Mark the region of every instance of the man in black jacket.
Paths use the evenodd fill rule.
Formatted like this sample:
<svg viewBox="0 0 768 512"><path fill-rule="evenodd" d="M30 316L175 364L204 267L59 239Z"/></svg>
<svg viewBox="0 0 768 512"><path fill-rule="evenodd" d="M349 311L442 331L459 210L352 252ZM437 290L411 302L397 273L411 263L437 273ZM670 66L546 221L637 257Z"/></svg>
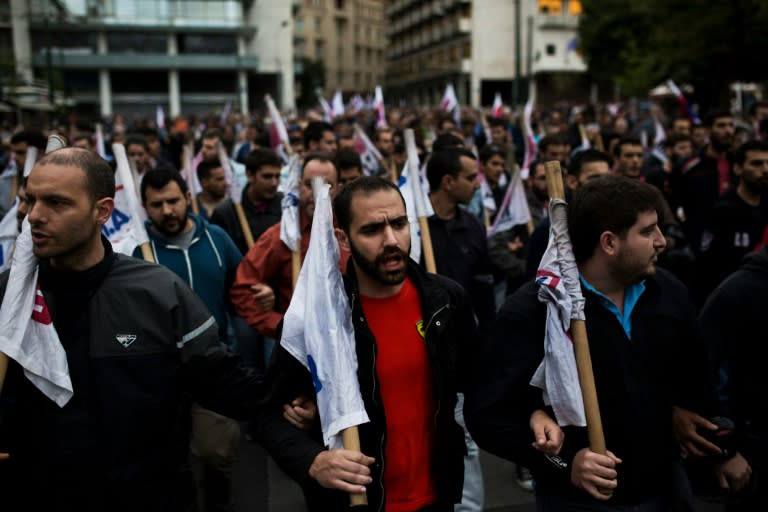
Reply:
<svg viewBox="0 0 768 512"><path fill-rule="evenodd" d="M111 166L91 151L67 147L53 152L38 161L27 181L28 215L34 254L39 260L39 284L66 357L74 395L63 407L58 407L26 378L22 367L11 360L0 398L0 460L0 488L4 510L119 511L160 512L186 510L195 494L188 474L183 472L189 449L189 398L216 412L233 418L248 419L257 413L261 385L219 341L216 320L184 282L167 268L115 253L100 231L113 212L115 185ZM5 294L8 272L0 275L0 293Z"/></svg>
<svg viewBox="0 0 768 512"><path fill-rule="evenodd" d="M465 447L463 431L453 418L457 392L463 390L471 354L478 342L473 315L464 290L451 280L423 272L409 257L410 236L404 201L397 188L387 180L363 176L343 187L334 202L339 228L336 232L341 247L352 254L345 283L350 302L355 333L359 387L370 422L359 426L362 453L345 450L325 450L318 429L310 433L289 426L281 415L281 404L300 393L314 397L313 383L306 368L280 347L268 377L274 407L259 417L258 439L281 467L304 488L310 510L341 510L349 505L348 493L366 491L373 511L396 505L402 510L453 510L453 504L461 499Z"/></svg>
<svg viewBox="0 0 768 512"><path fill-rule="evenodd" d="M695 314L684 286L667 272L654 265L666 242L657 222L661 207L658 194L648 185L619 176L604 176L580 185L568 207L569 232L585 298L586 326L608 455L602 455L589 450L585 428L565 427L565 442L557 458L534 451L526 436L532 411L545 408L541 391L529 383L544 355L545 305L537 299L536 283L526 284L510 297L500 311L479 361L465 410L469 431L483 449L531 468L534 478L540 511L612 510L621 505L632 505L643 511L661 511L674 492L668 488L677 468L678 451L672 431L673 405L692 407L693 388L705 379L704 362L696 366L692 345L695 335ZM688 425L697 423L706 428L715 427L701 417L689 413ZM701 375L686 375L684 367L701 369ZM614 494L602 494L601 489L610 489Z"/></svg>
<svg viewBox="0 0 768 512"><path fill-rule="evenodd" d="M768 249L764 248L745 257L741 266L714 290L707 301L699 317L702 334L710 356L710 369L719 404L719 414L733 419L735 425L733 442L717 468L716 474L721 488L729 492L736 503L729 505L728 511L768 510L768 485L765 480L765 462L768 455L768 403L760 377L765 370L764 360L758 356L761 347L766 341L766 330L760 328L768 307Z"/></svg>

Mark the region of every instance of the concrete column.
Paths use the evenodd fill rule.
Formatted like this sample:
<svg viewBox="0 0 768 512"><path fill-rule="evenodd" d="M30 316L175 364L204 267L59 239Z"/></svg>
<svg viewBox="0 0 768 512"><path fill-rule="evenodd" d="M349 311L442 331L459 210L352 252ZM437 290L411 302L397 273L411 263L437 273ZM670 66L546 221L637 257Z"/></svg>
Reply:
<svg viewBox="0 0 768 512"><path fill-rule="evenodd" d="M237 72L238 90L238 96L240 107L240 111L242 114L246 114L250 111L249 107L248 88L248 82L247 73L241 70Z"/></svg>
<svg viewBox="0 0 768 512"><path fill-rule="evenodd" d="M168 73L169 93L169 116L174 117L179 116L181 113L180 86L178 69L170 69ZM178 55L178 50L175 33L169 34L167 39L169 55Z"/></svg>
<svg viewBox="0 0 768 512"><path fill-rule="evenodd" d="M111 79L109 71L105 69L99 69L99 87L100 109L102 117L107 117L112 115L113 111L111 91Z"/></svg>
<svg viewBox="0 0 768 512"><path fill-rule="evenodd" d="M16 73L19 78L27 83L33 81L32 57L29 26L29 13L28 2L25 0L11 0L10 5L10 10L12 30L12 36L16 66Z"/></svg>
<svg viewBox="0 0 768 512"><path fill-rule="evenodd" d="M111 77L108 69L103 68L98 71L99 77L99 95L101 116L104 117L111 116L113 112L111 84ZM108 44L106 34L105 32L97 32L97 54L102 55L108 53Z"/></svg>
<svg viewBox="0 0 768 512"><path fill-rule="evenodd" d="M247 71L238 68L237 76L238 102L240 106L240 114L246 114L249 112L248 89L248 84ZM247 55L247 44L243 37L238 37L238 58Z"/></svg>

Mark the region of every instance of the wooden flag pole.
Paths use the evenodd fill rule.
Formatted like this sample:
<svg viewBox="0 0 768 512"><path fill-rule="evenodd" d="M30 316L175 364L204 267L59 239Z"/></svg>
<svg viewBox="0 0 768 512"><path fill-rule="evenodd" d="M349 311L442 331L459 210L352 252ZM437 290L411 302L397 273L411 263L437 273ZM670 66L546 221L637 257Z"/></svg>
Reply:
<svg viewBox="0 0 768 512"><path fill-rule="evenodd" d="M193 157L194 151L192 142L188 142L182 148L182 167L186 169L186 177L187 187L190 193L191 209L194 214L199 214L200 212L199 206L196 193L194 189L194 178L192 173L197 171L192 168Z"/></svg>
<svg viewBox="0 0 768 512"><path fill-rule="evenodd" d="M347 428L342 431L342 441L345 449L353 451L361 452L361 448L358 429L357 425ZM364 506L368 504L367 495L366 493L352 493L350 496L350 503L351 507Z"/></svg>
<svg viewBox="0 0 768 512"><path fill-rule="evenodd" d="M606 455L607 452L598 402L586 328L584 320L571 319L570 327L579 379L584 404L590 450L599 454ZM551 199L565 199L561 168L558 161L545 162L546 175L548 192ZM611 490L600 490L605 494L610 494Z"/></svg>

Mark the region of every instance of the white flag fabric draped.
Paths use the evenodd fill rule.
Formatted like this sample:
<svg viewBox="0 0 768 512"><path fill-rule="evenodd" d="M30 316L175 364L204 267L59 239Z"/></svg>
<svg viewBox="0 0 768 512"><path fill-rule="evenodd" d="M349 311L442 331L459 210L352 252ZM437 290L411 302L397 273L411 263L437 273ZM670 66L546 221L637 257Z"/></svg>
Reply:
<svg viewBox="0 0 768 512"><path fill-rule="evenodd" d="M573 346L569 331L572 319L584 320L584 301L581 291L577 269L568 238L567 219L565 215L565 202L558 199L552 199L549 206L551 222L549 244L538 269L536 279L539 300L547 305L547 315L544 345L544 358L531 379L531 385L542 389L545 403L552 406L557 420L560 425L586 426L586 419Z"/></svg>
<svg viewBox="0 0 768 512"><path fill-rule="evenodd" d="M112 148L116 162L115 185L115 205L111 217L102 228L102 232L113 245L113 251L132 256L135 247L149 241L143 222L143 210L140 206L139 199L136 194L134 181L124 146L120 144L113 144Z"/></svg>
<svg viewBox="0 0 768 512"><path fill-rule="evenodd" d="M315 388L324 442L330 449L343 447L341 432L346 429L369 421L360 393L357 375L357 361L351 311L338 264L340 252L333 230L333 216L328 184L324 184L322 178L314 178L313 183L316 209L314 214L310 243L290 305L285 315L281 345L310 371Z"/></svg>
<svg viewBox="0 0 768 512"><path fill-rule="evenodd" d="M301 237L299 213L299 184L301 172L301 165L298 155L293 155L289 161L287 178L282 191L284 195L281 201L282 211L280 230L280 240L293 252L299 249Z"/></svg>
<svg viewBox="0 0 768 512"><path fill-rule="evenodd" d="M31 231L29 223L25 218L23 225L22 232L17 239L7 286L0 308L0 351L24 367L24 374L39 390L60 407L66 405L73 395L73 388L69 374L66 353L59 340L44 298L38 286L38 262L33 252Z"/></svg>

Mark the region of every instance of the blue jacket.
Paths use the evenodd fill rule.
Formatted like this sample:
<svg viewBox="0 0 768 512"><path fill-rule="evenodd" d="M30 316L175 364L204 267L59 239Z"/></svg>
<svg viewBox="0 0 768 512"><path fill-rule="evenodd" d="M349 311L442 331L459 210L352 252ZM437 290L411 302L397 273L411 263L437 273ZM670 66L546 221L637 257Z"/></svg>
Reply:
<svg viewBox="0 0 768 512"><path fill-rule="evenodd" d="M188 250L184 250L177 246L171 245L167 239L152 229L150 219L145 222L155 262L168 268L180 277L200 298L216 319L221 340L226 340L227 321L227 313L231 310L228 298L229 291L242 255L228 234L220 227L210 224L199 216L189 213L189 218L195 223L193 240ZM142 258L140 247L134 250L133 257Z"/></svg>

